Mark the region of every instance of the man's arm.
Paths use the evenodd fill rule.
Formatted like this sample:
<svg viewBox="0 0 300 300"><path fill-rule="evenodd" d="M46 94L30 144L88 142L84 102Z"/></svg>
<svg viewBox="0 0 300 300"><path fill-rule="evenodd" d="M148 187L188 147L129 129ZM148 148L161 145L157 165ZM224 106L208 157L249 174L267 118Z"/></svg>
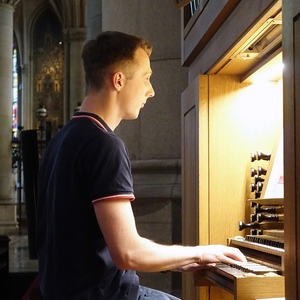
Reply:
<svg viewBox="0 0 300 300"><path fill-rule="evenodd" d="M145 272L153 272L169 270L195 271L198 264L200 268L218 262L233 263L237 260L242 261L246 260L242 253L236 248L228 247L221 245L195 246L161 245L140 236L137 231L131 204L129 200L119 199L121 200L112 200L98 201L94 206L96 216L100 227L105 239L112 258L117 268L125 270L133 270Z"/></svg>

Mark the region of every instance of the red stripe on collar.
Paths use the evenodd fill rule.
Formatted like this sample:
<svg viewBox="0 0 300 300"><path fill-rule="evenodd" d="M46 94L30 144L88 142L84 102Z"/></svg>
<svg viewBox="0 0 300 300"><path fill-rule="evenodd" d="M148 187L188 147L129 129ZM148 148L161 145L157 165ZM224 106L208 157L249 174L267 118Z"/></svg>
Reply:
<svg viewBox="0 0 300 300"><path fill-rule="evenodd" d="M73 116L72 119L85 118L91 119L91 120L99 125L107 132L107 130L103 124L97 119L91 116L87 115L76 115L78 116Z"/></svg>

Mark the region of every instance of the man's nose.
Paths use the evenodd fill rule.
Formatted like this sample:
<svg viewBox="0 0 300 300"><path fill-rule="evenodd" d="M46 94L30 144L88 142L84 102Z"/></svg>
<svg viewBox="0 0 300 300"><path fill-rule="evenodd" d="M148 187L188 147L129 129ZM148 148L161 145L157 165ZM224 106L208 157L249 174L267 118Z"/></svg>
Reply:
<svg viewBox="0 0 300 300"><path fill-rule="evenodd" d="M155 92L151 83L150 84L150 90L148 94L149 99L150 97L154 97L155 96Z"/></svg>

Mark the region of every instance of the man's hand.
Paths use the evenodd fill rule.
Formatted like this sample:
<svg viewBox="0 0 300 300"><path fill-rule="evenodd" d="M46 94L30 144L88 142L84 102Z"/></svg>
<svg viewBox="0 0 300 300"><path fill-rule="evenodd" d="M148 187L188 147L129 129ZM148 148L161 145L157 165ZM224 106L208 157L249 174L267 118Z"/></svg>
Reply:
<svg viewBox="0 0 300 300"><path fill-rule="evenodd" d="M183 272L184 273L191 272L195 272L201 269L208 269L216 265L214 264L216 263L211 263L203 265L201 265L197 263L191 263L191 264L184 266L181 267L173 271Z"/></svg>
<svg viewBox="0 0 300 300"><path fill-rule="evenodd" d="M175 270L181 272L195 272L201 269L207 269L213 267L216 263L221 262L230 264L234 264L238 261L246 261L245 257L238 248L229 247L222 245L208 245L206 246L197 246L197 247L201 253L200 256L202 260L197 263L192 263L181 267Z"/></svg>
<svg viewBox="0 0 300 300"><path fill-rule="evenodd" d="M205 246L197 246L201 254L200 255L200 259L199 264L202 265L207 265L213 263L221 262L231 264L235 264L237 260L238 261L247 262L246 258L243 254L238 248L230 247L222 245L209 245Z"/></svg>

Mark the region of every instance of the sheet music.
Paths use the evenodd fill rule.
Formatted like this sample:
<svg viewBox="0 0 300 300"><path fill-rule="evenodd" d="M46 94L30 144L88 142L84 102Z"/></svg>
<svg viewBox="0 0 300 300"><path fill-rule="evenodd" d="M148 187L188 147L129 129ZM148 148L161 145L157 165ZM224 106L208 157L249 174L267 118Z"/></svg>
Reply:
<svg viewBox="0 0 300 300"><path fill-rule="evenodd" d="M267 183L263 197L264 198L284 198L284 182L283 161L283 134L281 134L281 137L279 141L276 153L272 154L273 156L274 154L274 160L269 179Z"/></svg>

